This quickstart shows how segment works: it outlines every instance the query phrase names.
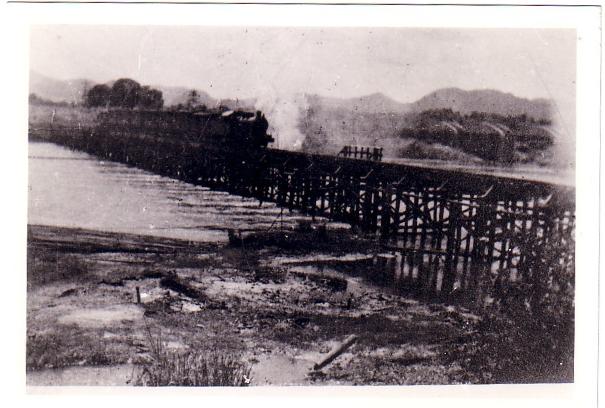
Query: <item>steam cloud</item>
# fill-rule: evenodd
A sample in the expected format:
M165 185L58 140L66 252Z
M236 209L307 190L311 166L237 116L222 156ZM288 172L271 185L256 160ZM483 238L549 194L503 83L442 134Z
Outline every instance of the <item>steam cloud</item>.
M306 95L299 93L291 93L282 95L272 94L264 95L258 99L256 105L265 115L269 123L269 132L275 139L274 146L281 149L292 150L300 150L305 137L301 132L298 126L301 116L308 106Z

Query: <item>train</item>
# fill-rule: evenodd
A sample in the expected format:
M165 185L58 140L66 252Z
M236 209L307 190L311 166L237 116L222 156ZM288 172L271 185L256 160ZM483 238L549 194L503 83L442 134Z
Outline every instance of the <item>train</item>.
M261 111L252 112L238 110L212 109L214 110L187 111L109 110L98 115L94 129L94 133L110 137L135 136L145 139L160 139L178 142L182 142L202 147L207 150L246 153L250 153L266 149L269 143L274 141L273 137L267 133L269 123Z

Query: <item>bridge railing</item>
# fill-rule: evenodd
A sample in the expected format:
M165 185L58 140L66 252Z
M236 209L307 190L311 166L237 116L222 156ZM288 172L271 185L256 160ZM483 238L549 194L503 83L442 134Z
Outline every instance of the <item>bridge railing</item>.
M345 145L337 155L339 157L365 160L376 161L381 161L383 156L383 148L379 147L353 146L349 145Z

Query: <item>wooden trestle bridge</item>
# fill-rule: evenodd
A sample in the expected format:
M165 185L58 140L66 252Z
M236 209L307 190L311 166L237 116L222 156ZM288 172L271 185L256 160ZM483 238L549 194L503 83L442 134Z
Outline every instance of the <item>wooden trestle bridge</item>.
M263 201L270 201L287 208L299 210L307 214L350 223L365 232L379 236L387 250L397 254L397 266L393 278L400 285L428 294L443 296L472 291L503 282L521 282L541 286L548 285L553 276L563 276L573 282L575 270L575 191L573 187L459 171L439 170L396 164L270 149L263 150L253 159L238 159L197 146L163 140L143 141L126 137L96 135L94 140L81 135L66 137L62 131L63 138L49 136L45 139L156 173Z

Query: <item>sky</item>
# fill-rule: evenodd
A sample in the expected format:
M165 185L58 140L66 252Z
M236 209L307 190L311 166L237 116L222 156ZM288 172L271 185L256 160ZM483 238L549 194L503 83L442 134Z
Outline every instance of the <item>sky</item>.
M351 97L380 92L400 102L412 102L440 87L458 87L466 90L492 88L529 98L560 98L573 93L575 77L575 32L571 30L533 29L434 29L408 28L323 28L226 27L53 25L49 26L34 26L31 31L30 68L42 74L59 79L87 78L100 83L123 77L129 77L148 85L158 84L202 88L215 97L257 97L259 93L273 92L277 94L303 92L338 97Z

